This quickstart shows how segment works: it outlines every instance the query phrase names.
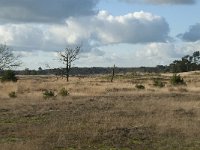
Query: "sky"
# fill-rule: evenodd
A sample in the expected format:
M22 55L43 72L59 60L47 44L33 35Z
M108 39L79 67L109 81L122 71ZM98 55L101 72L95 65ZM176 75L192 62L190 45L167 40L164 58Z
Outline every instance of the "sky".
M67 47L81 46L81 51L79 54L79 59L73 62L72 66L77 67L110 67L114 65L121 67L135 67L146 66L167 65L173 61L179 59L185 55L190 55L195 51L200 51L200 19L198 14L200 14L200 2L196 0L41 0L0 0L0 43L9 46L13 51L15 55L20 55L23 63L19 69L29 68L30 69L63 67L63 64L59 60L57 52L62 51Z

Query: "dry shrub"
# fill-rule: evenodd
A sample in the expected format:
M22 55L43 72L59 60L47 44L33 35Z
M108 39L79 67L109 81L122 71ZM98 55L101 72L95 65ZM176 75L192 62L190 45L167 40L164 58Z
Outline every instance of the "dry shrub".
M161 79L154 79L153 82L154 82L153 85L157 87L161 88L165 86L164 82L161 81Z
M141 84L136 84L135 87L140 90L144 90L145 88L145 86Z
M8 94L10 98L16 98L17 97L16 92L13 91Z
M188 89L183 87L179 87L178 89L177 87L177 91L182 92L188 92Z
M52 98L56 96L55 95L54 91L50 90L45 90L43 93L43 98L46 99Z
M68 89L67 91L65 88L63 88L59 91L59 95L63 96L64 97L69 95Z

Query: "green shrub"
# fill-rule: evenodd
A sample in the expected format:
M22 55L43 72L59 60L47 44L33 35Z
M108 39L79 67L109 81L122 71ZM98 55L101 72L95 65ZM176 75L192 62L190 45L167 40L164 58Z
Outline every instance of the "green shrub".
M55 97L55 93L53 91L49 90L45 90L43 93L43 98L46 99L52 98Z
M179 73L179 75L175 74L171 77L170 81L172 85L186 85L186 82L185 84L183 77L182 79Z
M157 87L160 87L161 88L165 86L165 84L159 79L154 79L153 82L154 82L153 85Z
M140 90L145 89L145 86L140 84L139 84L138 84L134 86L138 89L142 89Z
M64 88L63 88L59 91L59 95L60 95L64 97L69 95L69 92Z
M12 81L13 82L17 82L18 79L17 78L14 71L10 70L6 70L6 72L5 70L1 78L1 82Z
M9 93L9 97L12 98L16 98L17 97L16 92L13 91Z

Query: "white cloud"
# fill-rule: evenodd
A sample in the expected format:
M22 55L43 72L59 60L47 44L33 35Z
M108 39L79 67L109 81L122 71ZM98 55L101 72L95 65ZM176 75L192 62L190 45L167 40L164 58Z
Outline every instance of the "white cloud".
M37 50L41 49L45 41L46 26L41 25L27 24L7 24L5 25L1 25L0 28L0 32L1 42L5 43L12 46L17 50L28 51Z
M139 12L131 13L121 16L114 16L105 11L100 11L97 15L84 17L76 17L78 18L71 17L66 20L66 24L62 25L35 24L6 24L0 26L0 35L2 42L6 42L7 44L11 45L15 48L24 51L29 50L57 51L60 50L67 45L82 44L84 51L91 51L96 52L100 54L98 47L105 45L120 43L129 43L134 44L139 43L162 42L166 42L168 39L169 26L168 25L164 18L143 11Z
M151 43L141 48L136 50L134 54L134 55L136 58L138 64L141 64L141 59L144 66L151 66L162 65L166 65L173 61L174 60L180 57L181 54L180 53L178 50L178 48L172 43Z
M87 41L89 43L95 45L101 45L117 43L137 43L160 42L166 42L168 39L169 26L168 25L164 18L145 12L141 11L141 12L130 13L126 15L122 16L111 16L108 12L104 11L100 11L97 16L92 17L76 18L71 18L66 21L67 26L60 31L60 33L65 33L66 39L68 43L78 43ZM54 26L51 30L53 34L55 30L59 30L62 28Z
M187 55L191 55L196 51L200 51L200 41L196 42L190 42L177 44L173 43L155 43L147 44L146 46L142 46L144 47L138 49L132 54L135 61L135 65L140 66L142 65L147 66L166 65L170 64L171 63L175 60L180 60L183 56Z
M182 57L184 55L192 55L192 53L196 51L200 51L200 39L199 41L193 42L185 42L180 49L180 52L182 53Z
M9 41L12 41L13 39L12 33L10 31L7 27L8 26L0 26L0 36L1 42L4 42L5 43Z
M174 46L173 44L165 43L167 44L159 43L150 43L152 44L147 44L149 45L145 46L143 50L138 50L136 54L138 54L135 56L148 58L152 58L159 57L157 58L167 57L165 56L170 57L174 55ZM145 54L144 52L145 50Z

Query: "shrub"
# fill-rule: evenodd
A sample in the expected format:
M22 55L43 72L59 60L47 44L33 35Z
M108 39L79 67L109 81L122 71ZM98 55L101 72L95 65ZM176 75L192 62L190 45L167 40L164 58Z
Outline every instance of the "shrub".
M175 74L171 77L170 81L172 85L186 85L186 82L185 84L183 77L182 79L180 75Z
M5 70L1 78L1 82L12 81L13 82L17 82L18 79L17 78L14 71L10 70L6 70L6 72Z
M177 89L179 92L187 92L189 91L185 88L181 87Z
M140 84L139 84L138 83L135 87L138 89L142 89L140 90L145 89L145 86Z
M59 95L60 95L64 97L69 95L69 92L64 88L63 88L59 91Z
M161 88L165 86L165 84L159 79L154 79L153 82L154 82L153 85L157 87L160 87Z
M49 90L45 90L43 93L43 98L46 99L55 97L55 93L53 91Z
M13 91L9 93L9 97L12 98L16 98L17 97L16 92Z

